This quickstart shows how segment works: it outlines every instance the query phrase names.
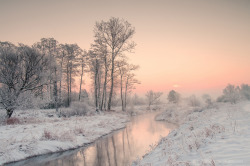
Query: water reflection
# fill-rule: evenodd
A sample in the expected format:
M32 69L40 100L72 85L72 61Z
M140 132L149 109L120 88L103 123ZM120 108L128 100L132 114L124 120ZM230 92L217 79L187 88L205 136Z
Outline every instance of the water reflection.
M131 121L124 130L120 130L97 141L86 148L82 148L72 151L39 157L32 158L12 165L26 165L55 166L59 165L66 166L72 165L77 166L126 166L131 164L138 157L143 156L146 152L150 150L150 145L155 144L161 137L166 136L169 132L169 130L166 123L154 121L155 113L149 113L147 114L133 117Z

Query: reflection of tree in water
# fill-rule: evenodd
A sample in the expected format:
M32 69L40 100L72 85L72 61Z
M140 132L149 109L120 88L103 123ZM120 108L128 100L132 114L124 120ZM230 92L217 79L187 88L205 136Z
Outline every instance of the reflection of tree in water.
M102 142L100 142L96 144L96 156L95 165L101 166L103 161L102 161L104 158L102 152L103 154Z
M110 160L109 146L109 142L107 138L105 141L106 148L105 146L106 149L108 162L108 165L111 165Z
M112 136L112 143L114 151L114 156L115 166L117 166L117 153L115 144L114 140L114 136Z
M96 154L95 156L96 158L93 164L93 165L98 166L105 166L105 165L109 166L113 166L126 165L130 164L131 160L131 156L133 156L133 154L131 154L130 142L129 137L129 133L127 129L125 129L121 132L117 133L110 137L105 138L105 140L99 141L97 142L95 146L96 150Z

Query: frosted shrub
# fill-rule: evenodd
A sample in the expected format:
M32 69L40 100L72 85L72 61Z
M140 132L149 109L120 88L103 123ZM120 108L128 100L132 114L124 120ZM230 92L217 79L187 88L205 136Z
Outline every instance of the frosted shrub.
M46 129L45 129L43 134L41 138L41 140L52 140L67 141L75 141L75 137L72 132L73 131L64 131L61 133L49 131Z
M61 113L62 115L67 117L74 116L83 116L87 114L89 112L90 112L91 109L87 103L81 102L72 102L70 107L68 108L61 108Z
M35 102L36 107L43 109L49 109L54 108L53 103L54 105L54 101L51 99L50 94L49 92L44 92L43 95L42 99L41 97L39 97L35 98L34 102Z
M51 132L50 132L46 130L44 130L43 137L44 139L49 140L53 140L56 139L52 136Z
M189 97L188 100L188 104L193 107L197 107L201 105L200 101L197 99L195 95L193 95Z
M6 121L6 124L9 125L11 125L20 124L20 120L19 119L15 117L10 117L12 118L8 118Z

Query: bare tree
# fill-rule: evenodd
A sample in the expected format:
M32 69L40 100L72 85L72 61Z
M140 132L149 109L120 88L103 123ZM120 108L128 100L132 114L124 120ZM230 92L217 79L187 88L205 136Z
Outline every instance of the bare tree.
M92 44L92 49L95 54L95 59L98 59L98 65L100 65L95 67L98 67L98 73L95 72L95 74L98 74L97 80L98 92L99 109L103 111L103 107L106 111L107 95L107 84L109 80L108 79L108 73L110 65L110 55L108 52L106 45L103 44L101 40L95 40L94 44ZM102 79L103 75L104 73L104 80ZM102 91L101 93L101 89L102 87Z
M122 111L125 111L124 102L123 88L124 84L123 82L125 74L126 74L127 70L126 66L128 65L126 61L124 59L122 60L117 62L117 66L119 71L120 79L120 91L122 106Z
M132 89L135 89L135 85L138 84L140 84L140 81L135 78L135 74L131 72L133 72L135 70L139 69L139 67L140 66L131 64L128 66L128 70L126 74L125 91L125 97L124 102L125 100L124 107L126 111L127 101L127 96L129 92L131 92Z
M158 104L160 102L160 98L163 93L161 92L155 92L151 90L147 92L146 95L147 100L149 108L150 110L150 106L154 104Z
M120 55L122 52L131 51L133 50L135 46L135 42L130 42L130 40L133 36L135 32L134 28L128 22L121 19L112 17L113 18L109 19L106 23L105 21L97 22L94 29L95 35L96 40L98 40L107 47L109 53L110 51L111 55L111 72L110 74L111 78L110 91L108 103L108 108L110 111L111 107L112 97L113 93L114 83L114 77L115 61L118 55Z
M81 95L82 89L83 77L84 69L86 65L88 58L87 56L89 55L87 54L86 50L84 50L83 54L80 55L80 62L81 68L80 81L79 96L79 101L81 101Z
M65 62L66 54L66 48L64 44L60 44L58 47L58 53L57 60L59 64L59 69L60 67L59 72L59 89L58 92L59 90L58 104L59 102L61 106L62 103L62 89L63 79L63 75L64 71L63 73L64 66L63 66Z
M82 51L82 49L76 44L65 44L64 48L66 53L65 60L64 72L66 76L67 94L67 106L69 106L71 102L72 98L71 99L72 89L72 85L74 82L74 77L77 76L78 72L78 68L80 64L79 61L79 56L81 55Z
M99 76L101 68L100 65L101 67L100 57L98 53L92 50L90 50L88 54L89 54L89 59L90 57L89 63L90 71L94 84L94 101L96 109L97 112L99 109L99 103L100 103L99 101L100 97L99 99L100 90L100 86L99 82L100 84L99 77L101 76Z
M127 96L128 92L129 92L133 89L135 84L139 84L140 82L136 79L135 78L135 74L131 72L138 69L139 67L140 66L129 64L127 63L125 59L121 59L123 60L117 62L117 66L119 71L120 81L120 91L122 106L122 110L125 111L126 111L127 100Z
M41 54L37 49L26 46L21 44L17 47L10 43L4 42L0 42L0 81L1 85L0 96L0 102L6 110L8 118L12 117L13 112L17 106L17 100L21 93L28 91L32 91L43 86L43 85L47 84L47 80L48 76L46 73L48 69L47 67L49 63L48 59L45 54Z

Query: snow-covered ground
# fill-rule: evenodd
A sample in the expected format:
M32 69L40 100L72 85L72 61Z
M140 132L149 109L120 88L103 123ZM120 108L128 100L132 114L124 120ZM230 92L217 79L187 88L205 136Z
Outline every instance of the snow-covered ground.
M190 165L215 166L229 166L246 166L250 165L250 102L245 101L234 105L227 103L218 103L211 108L185 108L180 106L176 108L172 107L163 114L157 117L158 120L166 120L170 122L176 122L179 127L171 132L168 136L162 139L153 151L144 156L143 160L138 160L134 162L134 165L156 165L185 166Z
M107 112L98 114L92 113L92 115L84 116L75 116L68 118L58 118L56 115L55 110L28 110L24 111L16 111L12 118L18 118L20 124L9 125L5 125L3 122L0 126L0 165L8 162L20 160L32 156L55 152L76 148L85 144L90 143L102 136L107 134L115 130L125 127L127 121L129 121L129 117L127 114L120 112ZM4 113L1 109L2 117L5 112Z

